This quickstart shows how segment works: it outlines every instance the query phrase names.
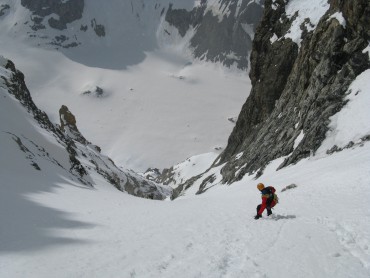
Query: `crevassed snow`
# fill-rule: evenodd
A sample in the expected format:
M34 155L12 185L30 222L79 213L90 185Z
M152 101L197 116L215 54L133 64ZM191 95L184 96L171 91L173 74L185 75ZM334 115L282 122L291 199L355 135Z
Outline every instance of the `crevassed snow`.
M289 1L286 7L286 14L288 18L292 18L297 12L299 14L293 22L291 26L287 33L284 37L286 38L290 38L296 43L300 46L301 40L302 31L300 28L301 24L304 22L307 17L310 21L310 24L305 24L308 31L314 30L319 21L329 8L330 6L327 0L313 0L309 1L303 0L293 0Z

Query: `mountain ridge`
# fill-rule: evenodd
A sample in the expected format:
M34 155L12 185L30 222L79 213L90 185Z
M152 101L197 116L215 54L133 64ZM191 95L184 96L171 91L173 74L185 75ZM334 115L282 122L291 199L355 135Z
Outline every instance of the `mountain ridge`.
M277 20L270 22L271 18L280 18L285 15L275 17L274 14L286 10L284 1L266 1L266 8L264 17L254 41L254 49L251 55L252 68L250 74L252 85L251 95L243 107L235 127L228 141L228 145L220 158L219 165L242 151L244 155L238 160L233 159L223 168L224 182L240 179L245 173L253 173L259 169L263 169L268 162L282 156L288 156L280 168L299 161L315 153L325 139L328 128L329 118L341 110L347 101L344 98L349 86L361 73L370 68L370 63L368 55L362 51L368 46L370 35L370 22L365 16L370 9L368 1L359 1L350 6L342 2L332 1L328 4L328 9L319 21L314 31L303 30L301 46L297 50L297 44L292 42L290 38L284 40L284 34L279 34L281 39L270 43L276 28L281 28ZM293 58L292 63L287 59L281 59L280 63L269 53L281 48L288 53L284 56ZM332 16L337 12L342 13L347 23L343 26L339 20ZM239 168L244 167L235 179L235 167ZM298 137L303 131L303 136L297 145L295 143ZM265 56L261 51L264 47L268 49ZM279 8L273 9L272 3L278 4ZM276 78L271 83L269 77ZM291 23L290 31L295 22ZM256 117L256 110L258 114L261 118ZM275 68L279 70L278 75ZM282 81L281 85L276 84Z
M61 107L60 112L61 126L55 125L50 121L46 113L37 108L33 101L30 93L24 81L24 75L16 69L14 63L6 59L1 57L0 61L1 65L4 70L1 71L2 89L16 98L32 117L40 128L51 136L64 152L63 156L68 157L68 161L58 158L61 154L56 154L55 147L49 147L42 145L34 138L28 138L21 134L9 133L18 145L21 151L25 153L25 159L31 160L31 164L37 171L43 172L37 162L40 159L45 159L64 170L74 178L83 184L92 187L95 182L91 175L98 173L109 183L114 186L119 190L135 196L154 199L164 199L170 194L169 190L144 179L136 173L128 170L124 171L118 168L111 159L101 154L98 146L93 145L83 137L83 135L78 131L75 118L65 105ZM36 154L31 151L24 142L31 145L39 151ZM3 122L2 132L7 131L6 122Z
M218 62L228 67L235 65L241 69L248 69L248 57L251 50L251 40L254 34L254 29L262 14L263 1L257 3L253 0L246 1L224 0L220 3L205 1L198 2L193 0L183 1L158 0L149 2L141 1L123 1L112 0L108 3L102 3L98 1L28 0L16 0L3 4L3 13L0 20L8 20L9 32L17 36L23 36L34 44L46 48L57 49L73 60L90 66L114 69L121 69L141 62L145 57L145 52L154 50L170 42L175 45L179 43L185 45L189 55L196 59ZM114 56L104 54L109 61L95 57L100 53L112 52ZM16 19L8 17L8 13L23 14ZM93 52L87 57L83 57L87 52Z

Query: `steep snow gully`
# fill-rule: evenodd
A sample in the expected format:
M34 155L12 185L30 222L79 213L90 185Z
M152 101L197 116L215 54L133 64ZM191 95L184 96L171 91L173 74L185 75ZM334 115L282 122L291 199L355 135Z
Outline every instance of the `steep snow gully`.
M35 239L27 232L13 231L11 225L2 228L2 241L0 246L19 246L12 249L1 248L0 272L2 277L50 277L51 273L53 277L352 277L369 277L370 241L370 214L368 209L369 159L370 144L364 146L334 154L328 157L307 159L294 166L275 172L279 160L269 165L263 178L256 181L249 177L229 187L219 186L202 195L181 197L175 201L152 201L130 197L101 184L94 189L77 187L60 181L55 189L25 195L28 201L48 211L62 213L61 218L43 214L33 216L34 220L28 223L40 238L40 243L45 237L50 239L46 244L30 246L26 243ZM255 185L259 180L276 187L280 200L271 218L265 216L257 221L252 218L260 198ZM289 182L294 182L298 187L280 192ZM5 219L16 221L10 214ZM74 225L60 225L63 221ZM7 215L1 209L2 219Z
M345 92L343 108L328 119L328 131L319 149L295 163L279 169L280 165L291 155L276 158L265 165L264 171L244 175L230 185L221 183L223 162L211 168L233 127L232 123L246 98L250 82L243 72L195 60L184 54L186 37L173 36L167 39L175 42L170 51L142 41L143 29L153 41L163 6L170 0L161 0L146 6L144 1L111 0L116 5L125 8L125 17L110 6L108 11L116 15L111 22L104 22L104 13L95 7L104 8L105 1L75 1L76 6L86 2L89 15L73 23L76 29L67 29L55 36L55 30L42 28L39 17L32 16L28 22L30 11L20 8L22 2L31 5L34 1L4 0L0 2L0 46L2 53L14 60L24 73L36 103L50 115L51 121L56 123L61 105L67 105L76 115L81 132L108 152L117 163L104 156L114 165L143 167L143 160L160 167L187 155L196 155L173 167L173 176L169 186L157 185L169 192L181 183L208 170L202 179L197 179L172 202L169 197L161 201L135 197L117 190L83 151L75 154L88 171L85 184L71 169L71 157L65 142L43 127L9 89L10 70L2 66L0 72L0 278L124 277L137 278L294 278L366 278L370 277L370 140L370 69L363 70ZM265 0L274 11L283 11L285 4L289 3L287 16L282 23L294 26L289 35L279 38L276 32L267 42L280 44L286 39L304 48L304 42L299 37L309 35L320 17L330 5L325 0L315 0L320 6L319 10L301 0ZM230 10L244 14L245 0L191 1L175 0L173 8L186 18L198 19L199 11L208 12L219 19L230 18ZM114 51L137 54L134 61L127 62L125 69L87 67L105 62L102 55L97 62L86 59L111 43ZM30 46L44 41L43 31L66 47L74 41L82 44L100 37L95 49L63 50L86 61L85 65L60 52ZM255 185L260 182L276 187L279 201L271 216L255 220L256 207L262 199ZM54 1L39 1L40 14L48 13L43 20L61 28L70 24L68 15L58 14L69 1L60 0L55 14L42 7ZM111 27L120 34L116 24L121 22L133 41L121 49L125 37L114 37L121 45L103 36ZM243 151L232 157L241 163L235 170L235 176L247 166L242 164ZM303 130L291 143L294 150L305 135ZM76 145L98 156L98 147ZM178 28L187 27L189 37L195 31L180 20ZM370 45L361 50L360 58L370 54ZM343 15L335 13L334 18L344 27ZM166 31L176 33L175 27L165 23ZM311 20L304 19L300 11L309 12ZM333 0L334 5L350 5L346 2ZM263 0L248 1L261 7ZM131 48L138 42L144 43L137 49ZM197 194L201 185L206 193ZM0 64L5 65L5 59L0 56ZM230 57L237 57L236 53L226 53ZM205 2L212 7L203 10ZM55 131L60 127L50 123ZM243 30L251 27L242 23ZM141 177L133 185L140 185Z

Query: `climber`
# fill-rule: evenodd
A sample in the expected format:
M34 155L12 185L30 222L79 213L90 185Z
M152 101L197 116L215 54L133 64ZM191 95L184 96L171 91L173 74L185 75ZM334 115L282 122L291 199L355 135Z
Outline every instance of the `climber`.
M260 191L262 195L262 204L258 205L257 208L257 214L255 217L256 220L262 217L262 214L266 207L267 211L267 216L271 215L272 213L271 208L273 208L278 202L278 198L276 194L275 193L275 188L271 186L265 187L263 183L258 183L257 187Z

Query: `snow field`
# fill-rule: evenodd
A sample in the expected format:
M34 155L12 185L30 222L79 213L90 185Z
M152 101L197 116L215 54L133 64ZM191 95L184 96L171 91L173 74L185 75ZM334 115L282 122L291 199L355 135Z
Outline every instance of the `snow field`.
M219 185L202 195L186 195L172 202L149 201L128 196L102 183L95 189L84 189L65 183L59 183L53 190L25 195L27 200L52 212L63 212L63 221L72 221L77 226L65 227L58 226L58 219L48 218L41 220L51 226L38 230L53 240L41 247L27 248L27 237L7 239L17 241L22 248L1 254L0 271L2 277L38 277L48 277L52 272L54 277L117 277L117 273L122 277L357 277L369 277L370 241L370 212L368 208L370 174L368 168L370 146L367 142L364 146L345 150L324 158L311 158L276 172L279 161L272 162L258 181L247 177L231 186ZM260 201L259 193L255 187L260 182L276 187L280 202L273 211L273 217L254 220L255 208ZM284 187L292 183L298 184L297 188L281 192Z
M26 76L26 83L37 106L46 112L54 123L59 123L58 109L64 104L75 114L79 130L89 140L100 146L103 152L125 168L131 168L137 171L144 171L150 167L162 168L171 166L191 156L212 151L216 148L225 146L230 133L234 125L226 119L236 116L249 93L251 83L246 73L227 71L218 66L200 63L191 64L187 58L182 57L175 53L157 51L152 53L147 53L147 57L143 63L125 70L111 70L87 67L66 59L61 53L28 47L18 42L9 39L0 42L3 55L13 60L17 66ZM83 95L83 91L100 86L104 91L103 96ZM22 57L16 54L22 52Z

